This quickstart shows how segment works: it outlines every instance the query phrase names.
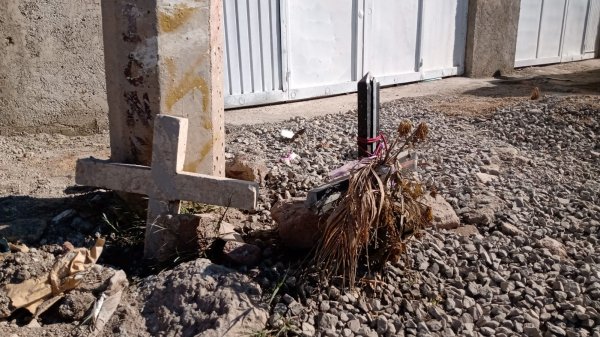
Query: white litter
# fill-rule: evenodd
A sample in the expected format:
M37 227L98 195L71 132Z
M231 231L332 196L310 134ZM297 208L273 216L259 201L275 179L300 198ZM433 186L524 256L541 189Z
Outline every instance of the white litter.
M281 136L284 138L288 139L292 139L294 137L295 133L293 131L284 129L282 130L281 131Z

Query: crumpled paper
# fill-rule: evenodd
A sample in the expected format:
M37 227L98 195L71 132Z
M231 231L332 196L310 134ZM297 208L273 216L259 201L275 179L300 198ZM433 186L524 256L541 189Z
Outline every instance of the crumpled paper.
M80 283L84 273L94 265L102 252L106 240L102 238L98 238L94 246L89 249L85 248L79 248L69 251L57 260L48 274L32 279L27 280L19 284L10 284L5 286L5 292L11 303L9 312L0 311L0 318L9 316L14 311L20 308L24 308L37 317L62 297L64 293L77 287Z

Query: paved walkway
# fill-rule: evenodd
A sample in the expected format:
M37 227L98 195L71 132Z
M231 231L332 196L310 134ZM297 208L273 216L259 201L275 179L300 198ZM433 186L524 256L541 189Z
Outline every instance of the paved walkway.
M385 103L399 98L432 95L471 95L495 97L522 96L529 95L533 86L539 86L543 93L570 94L591 94L600 95L600 59L593 59L584 61L538 67L530 67L517 70L501 79L490 78L476 79L461 77L454 77L431 81L395 86L382 89L381 94L381 101ZM258 107L230 110L226 111L225 118L226 123L235 125L263 123L280 121L299 116L308 118L323 115L348 111L356 108L357 101L356 94L347 94L332 97Z

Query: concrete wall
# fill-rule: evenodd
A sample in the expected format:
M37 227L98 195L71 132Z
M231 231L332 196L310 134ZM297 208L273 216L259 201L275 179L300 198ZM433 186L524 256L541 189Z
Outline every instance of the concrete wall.
M468 27L465 67L465 75L471 77L490 77L498 72L505 73L514 68L516 45L520 8L520 0L503 1L497 0L469 0Z
M31 132L59 132L67 134L77 134L93 132L107 127L107 108L105 87L100 0L0 0L0 134L9 134L22 131Z
M100 0L0 0L0 134L9 134L19 132L60 132L66 134L85 134L108 128L108 108L106 97ZM519 14L520 0L503 1L495 0L469 0L469 16L465 68L467 77L490 77L498 71L505 72L513 69Z

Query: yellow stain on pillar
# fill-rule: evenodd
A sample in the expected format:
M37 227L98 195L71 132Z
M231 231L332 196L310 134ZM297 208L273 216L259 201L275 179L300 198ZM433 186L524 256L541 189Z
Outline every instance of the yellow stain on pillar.
M198 155L198 159L195 160L191 162L184 165L184 171L187 172L197 172L197 170L203 160L208 156L211 151L213 146L212 142L209 141L203 145ZM204 174L208 174L208 172L203 172Z
M165 103L168 111L172 109L174 105L189 93L194 90L199 90L202 95L202 106L203 112L206 112L208 108L209 98L209 89L205 80L200 76L194 73L194 67L186 73L178 83L171 88L167 94Z
M165 63L169 77L172 78L174 78L176 74L176 65L174 59L171 57L166 57L165 59Z
M203 61L203 57L200 57L182 76L168 91L165 103L167 111L170 112L174 105L194 90L199 90L202 96L202 110L201 112L203 128L207 130L212 130L212 124L209 110L209 88L206 81L201 76L196 73L197 69ZM165 60L168 73L171 77L175 77L176 67L174 60L170 57Z
M202 96L202 106L194 108L202 111L195 111L193 115L199 115L201 122L201 127L208 132L212 132L212 126L211 111L209 111L210 93L210 89L205 79L197 73L205 57L200 57L194 62L189 67L178 79L177 76L178 71L176 61L171 57L166 57L164 62L169 78L174 80L173 82L169 81L169 86L165 98L165 107L167 112L170 113L175 105L188 95L197 90ZM191 172L197 172L201 164L210 154L213 148L213 142L210 136L207 142L202 144L196 159L189 162L184 165L184 171Z
M178 4L180 5L175 5L173 9L168 12L158 12L158 18L159 28L161 33L168 33L176 30L188 21L192 16L199 8L195 8L189 7L183 4Z

